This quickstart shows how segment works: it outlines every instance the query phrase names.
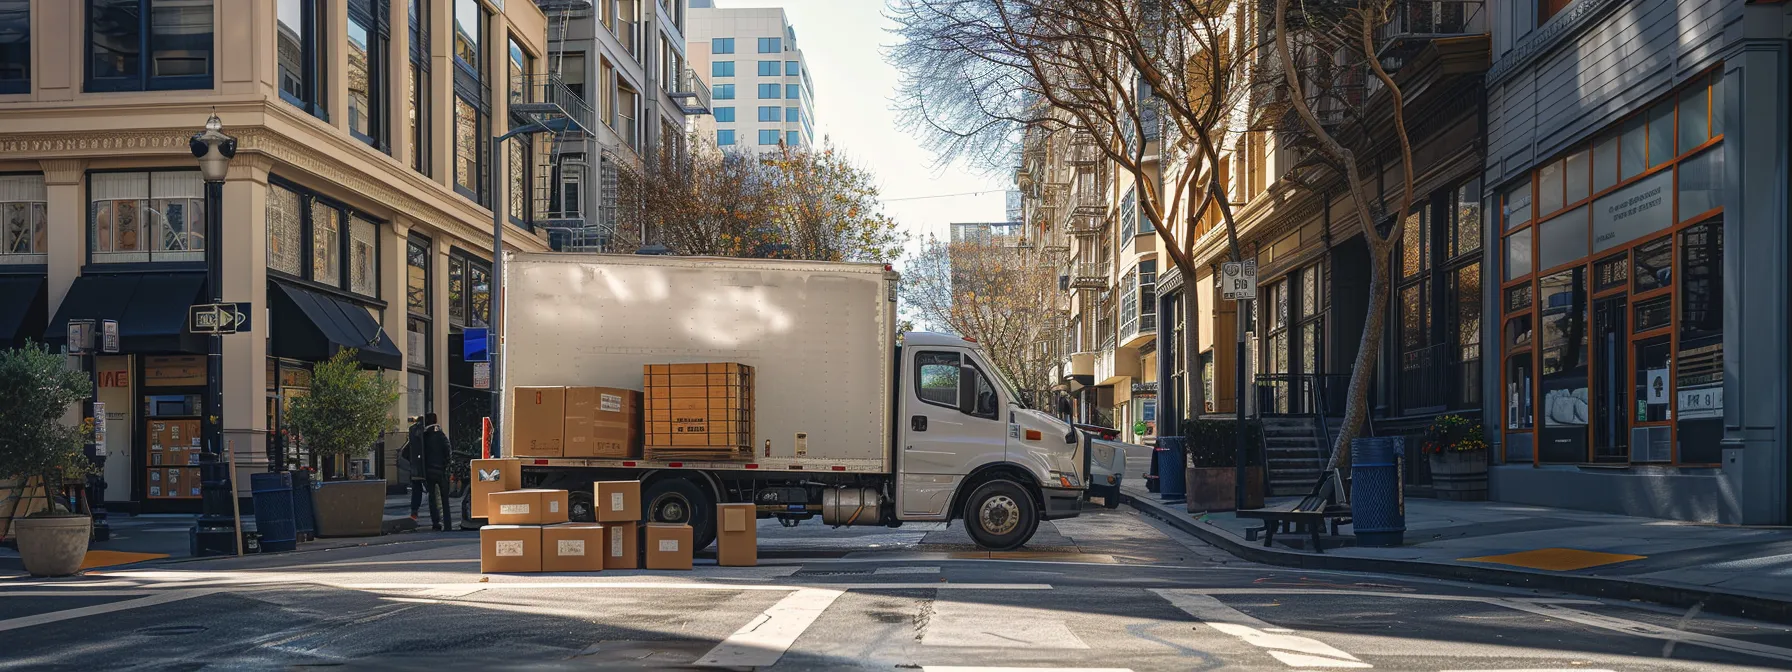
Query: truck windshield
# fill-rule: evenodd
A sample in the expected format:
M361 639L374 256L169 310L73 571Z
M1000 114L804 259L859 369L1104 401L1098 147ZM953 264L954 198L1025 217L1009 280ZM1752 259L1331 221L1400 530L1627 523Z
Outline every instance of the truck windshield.
M1029 400L1020 394L1016 385L1011 381L1006 373L1000 367L994 366L989 367L1001 386L1002 386L1008 397L1014 403L1024 408L1032 408Z

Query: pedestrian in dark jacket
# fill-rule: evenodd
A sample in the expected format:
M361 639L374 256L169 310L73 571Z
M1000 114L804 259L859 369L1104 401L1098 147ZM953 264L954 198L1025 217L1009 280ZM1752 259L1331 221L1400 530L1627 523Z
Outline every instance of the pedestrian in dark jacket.
M428 413L425 417L425 426L422 439L422 459L424 478L428 493L432 530L443 530L445 526L451 527L453 518L449 496L449 478L451 451L448 440L437 421L436 413ZM438 513L438 498L440 502L440 510Z
M413 418L408 431L408 437L401 454L410 472L410 492L411 496L410 517L413 521L417 521L423 500L426 484L423 456L423 449L425 424L423 415Z

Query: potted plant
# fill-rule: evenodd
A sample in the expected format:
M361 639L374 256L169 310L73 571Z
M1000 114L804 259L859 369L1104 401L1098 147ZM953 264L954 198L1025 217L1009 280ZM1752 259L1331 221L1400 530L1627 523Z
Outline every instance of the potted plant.
M319 458L365 455L396 423L389 413L398 399L398 382L361 368L352 349L344 349L328 360L314 365L308 395L293 399L287 414L287 424L298 443ZM330 481L314 484L314 505L318 536L379 536L384 512L385 484L383 480L340 480L344 476L337 472Z
M1193 512L1234 510L1236 504L1237 420L1198 420L1186 425L1186 443L1189 460L1186 470L1187 510ZM1245 423L1247 445L1245 508L1261 508L1264 504L1264 478L1261 445L1261 427L1255 423Z
M62 420L71 405L81 402L90 394L90 383L85 373L68 368L66 358L28 343L23 348L0 350L0 478L12 481L6 504L25 570L36 576L64 576L78 572L84 559L91 534L91 516L69 511L56 493L60 485L87 475L92 469L83 451L90 428L64 424ZM18 513L35 509L44 507L21 517Z
M1435 419L1426 431L1421 444L1421 451L1426 455L1432 476L1434 491L1439 499L1459 501L1483 501L1487 498L1488 448L1482 424L1457 415L1443 415Z

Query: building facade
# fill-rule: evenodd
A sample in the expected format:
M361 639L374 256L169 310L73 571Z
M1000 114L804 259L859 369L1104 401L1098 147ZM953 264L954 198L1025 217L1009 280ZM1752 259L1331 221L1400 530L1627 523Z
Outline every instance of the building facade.
M0 75L0 213L7 243L0 251L0 324L13 325L5 337L61 345L69 319L115 319L121 324L121 352L97 358L97 399L106 405L106 500L123 511L197 511L196 441L204 386L205 341L185 328L187 307L206 298L205 254L223 254L224 299L253 307L250 330L223 338L224 437L237 459L239 489L274 459L399 482L397 435L363 458L339 462L310 460L281 427L285 401L306 394L310 364L351 348L364 366L405 382L393 418L437 412L457 449L478 449L480 418L492 414L488 385L461 356L461 333L490 319L491 207L512 207L506 240L516 250L547 250L546 234L531 227L532 200L505 187L534 166L529 150L492 156L484 139L515 124L510 104L540 102L547 18L532 2L479 0L109 0L0 2L0 34L23 35L4 46L9 62ZM239 145L222 192L223 238L206 240L202 183L186 142L214 111Z
M697 126L697 136L725 150L740 149L755 152L775 151L780 147L805 148L814 145L814 85L802 50L798 47L796 33L781 8L720 9L709 0L690 0L689 50L693 70L708 84L713 101L713 114Z

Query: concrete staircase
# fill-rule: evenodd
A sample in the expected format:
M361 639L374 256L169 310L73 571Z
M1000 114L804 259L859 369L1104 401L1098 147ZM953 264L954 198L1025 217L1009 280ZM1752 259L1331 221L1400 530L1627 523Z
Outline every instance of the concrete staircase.
M1313 416L1272 416L1261 419L1269 483L1268 496L1299 496L1308 494L1316 483L1330 453L1330 447L1337 437L1342 418L1328 418L1329 437L1325 446L1318 446L1317 419Z

